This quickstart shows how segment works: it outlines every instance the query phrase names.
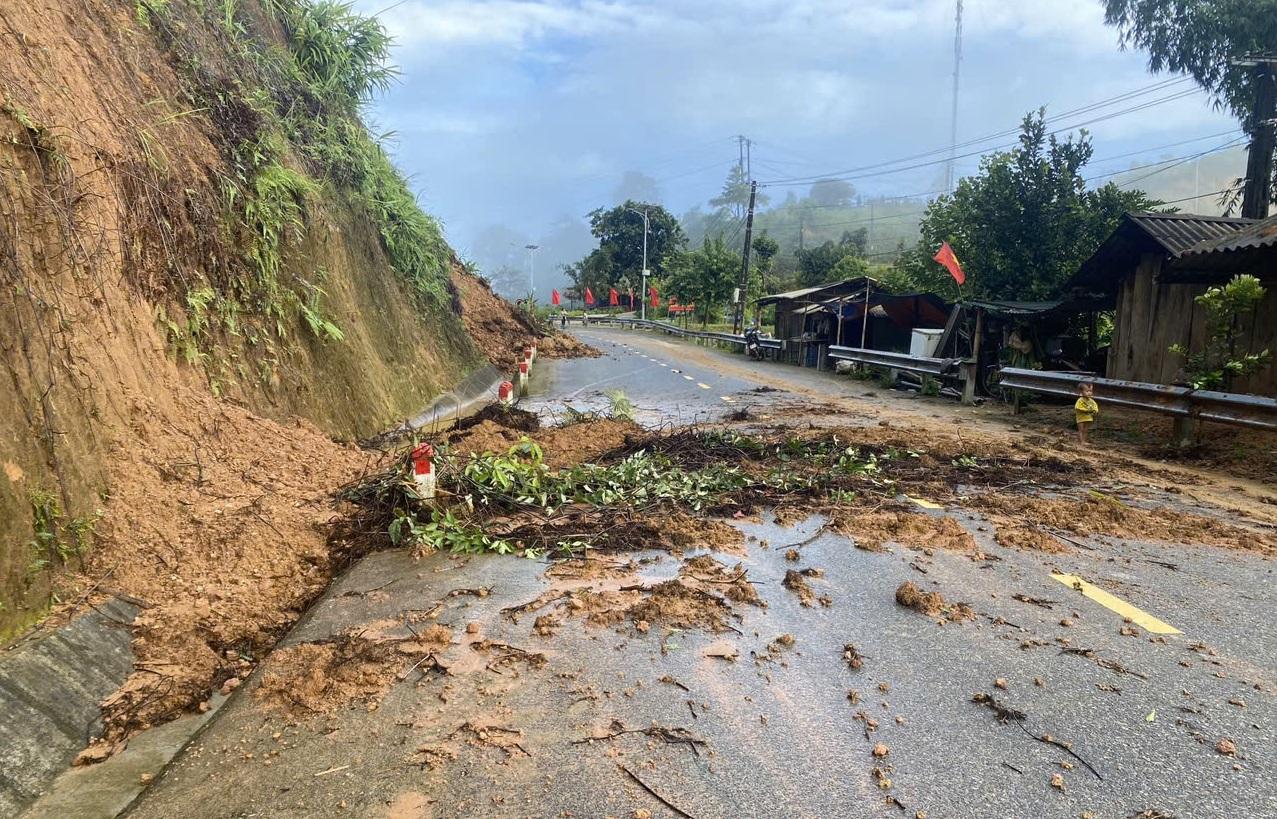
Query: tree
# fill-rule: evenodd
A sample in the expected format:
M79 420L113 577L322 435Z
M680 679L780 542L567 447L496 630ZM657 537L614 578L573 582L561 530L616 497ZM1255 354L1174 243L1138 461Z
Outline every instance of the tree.
M644 236L644 219L637 211L646 211L648 216L647 252L648 266L656 279L668 274L670 259L685 248L686 238L676 218L661 206L628 200L623 204L610 209L597 209L589 215L591 232L600 244L583 259L567 268L574 284L583 290L587 286L598 296L614 286L623 291L640 291Z
M855 187L850 183L842 180L828 179L821 179L812 184L807 197L810 203L819 207L844 207L850 205L855 195Z
M667 293L676 296L684 303L695 303L703 325L730 299L742 262L739 255L728 249L721 238L706 238L699 250L679 254L673 262L672 271L667 284Z
M811 287L840 280L834 271L837 264L848 256L863 256L867 240L867 230L863 228L853 231L846 231L838 242L828 240L814 247L801 250L796 253L798 268L798 278L800 286Z
M1093 154L1086 131L1062 141L1046 136L1045 109L1025 116L1017 148L983 157L979 174L961 179L955 192L931 201L920 224L920 238L916 248L902 257L896 265L916 290L953 294L954 280L931 258L944 240L949 242L967 274L966 294L995 299L1044 300L1061 296L1064 283L1112 231L1123 212L1149 210L1161 205L1139 190L1123 191L1111 183L1089 191L1080 173Z
M729 173L720 195L709 200L710 205L721 210L725 209L730 211L739 219L745 215L750 198L751 182L741 166L735 165ZM756 209L763 207L771 200L763 191L758 191L755 198Z
M768 274L771 270L774 260L779 250L779 243L764 230L753 238L751 245L753 257L753 265L758 275L760 291L765 291L767 287Z
M1236 276L1225 285L1210 288L1194 299L1205 311L1206 340L1200 352L1191 352L1182 345L1173 345L1169 351L1185 358L1184 372L1187 380L1194 389L1231 390L1235 379L1249 375L1268 365L1272 358L1267 348L1257 353L1241 349L1245 333L1243 329L1243 317L1252 313L1267 293L1255 276L1245 274Z
M633 170L627 170L613 193L613 202L621 202L632 200L646 202L658 202L661 198L657 181L649 175Z
M1277 0L1105 0L1106 23L1119 29L1121 46L1133 45L1148 52L1150 72L1187 73L1212 96L1216 105L1226 107L1248 130L1252 129L1257 77L1251 67L1233 64L1239 58L1254 54L1277 55ZM1273 164L1273 190L1277 193L1277 164ZM1225 200L1234 203L1237 191L1225 195ZM1271 71L1264 82L1277 82Z
M1222 105L1244 122L1248 121L1254 100L1253 79L1249 68L1231 65L1232 60L1248 54L1277 52L1277 0L1105 0L1106 23L1119 29L1122 47L1131 45L1149 52L1149 67L1152 72L1188 73Z

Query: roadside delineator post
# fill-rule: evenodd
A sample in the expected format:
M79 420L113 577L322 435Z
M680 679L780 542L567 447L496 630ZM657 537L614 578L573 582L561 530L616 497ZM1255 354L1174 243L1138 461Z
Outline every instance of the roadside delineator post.
M513 403L513 398L514 386L512 382L508 381L502 381L499 387L498 396L499 400L502 404L509 405Z
M414 482L418 496L424 500L434 499L436 495L436 478L433 467L434 447L428 443L421 443L411 451L411 456Z
M525 360L519 363L518 368L518 395L522 397L527 395L528 391L528 379L530 367L529 362Z

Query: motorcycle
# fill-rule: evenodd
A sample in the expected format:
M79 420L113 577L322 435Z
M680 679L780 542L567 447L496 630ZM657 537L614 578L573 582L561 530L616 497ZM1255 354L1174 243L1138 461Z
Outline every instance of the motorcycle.
M749 357L754 360L762 360L762 355L759 340L759 331L754 328L748 328L744 334L746 351Z

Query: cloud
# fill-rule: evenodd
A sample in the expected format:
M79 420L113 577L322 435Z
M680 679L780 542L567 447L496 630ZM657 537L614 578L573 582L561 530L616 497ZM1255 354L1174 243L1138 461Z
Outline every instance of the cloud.
M737 154L736 133L753 138L758 178L811 175L865 165L943 147L948 140L953 43L954 0L442 0L410 0L382 16L399 42L394 58L404 67L403 82L375 106L376 116L401 134L396 153L462 242L496 221L536 236L563 213L579 216L608 199L627 169L655 177L667 204L678 212L713 195ZM1118 49L1116 32L1104 25L1101 0L965 0L959 135L963 140L1013 128L1025 112L1047 104L1049 115L1151 84L1143 55ZM1231 123L1196 95L1089 126L1096 136L1097 155L1119 153L1222 130ZM865 191L896 195L934 189L938 168L932 167L856 181ZM364 13L377 12L393 0L356 0ZM965 171L977 166L975 157L959 163Z

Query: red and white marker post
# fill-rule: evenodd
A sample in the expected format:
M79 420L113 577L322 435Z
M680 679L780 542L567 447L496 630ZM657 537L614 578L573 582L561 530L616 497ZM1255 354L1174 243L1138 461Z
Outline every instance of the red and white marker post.
M528 380L530 368L529 362L525 360L519 363L517 376L518 386L518 392L519 396L526 396L528 392Z
M424 500L434 499L436 495L436 478L433 467L434 447L428 443L421 443L412 450L411 456L414 482L418 496Z
M512 382L508 381L502 381L499 387L498 396L500 403L507 405L512 404L514 399L514 386Z

